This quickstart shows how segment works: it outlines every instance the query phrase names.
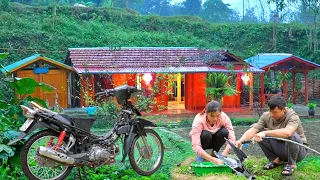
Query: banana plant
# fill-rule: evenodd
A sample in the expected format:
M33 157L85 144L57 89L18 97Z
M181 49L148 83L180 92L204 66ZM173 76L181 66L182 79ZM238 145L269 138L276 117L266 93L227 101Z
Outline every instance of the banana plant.
M214 100L221 101L222 97L225 96L231 96L237 93L237 91L228 83L231 76L227 77L229 76L225 73L210 73L206 79L207 86L206 91L206 96Z

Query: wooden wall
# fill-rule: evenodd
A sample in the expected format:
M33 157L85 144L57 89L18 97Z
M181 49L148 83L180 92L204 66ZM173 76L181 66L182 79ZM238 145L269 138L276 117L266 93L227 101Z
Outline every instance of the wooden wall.
M45 92L40 89L41 88L36 88L36 91L30 96L35 97L45 100L48 99L49 103L49 106L53 106L55 101L56 93L58 96L58 102L61 108L67 108L68 104L67 99L68 86L67 85L67 71L63 70L50 70L49 68L49 72L46 74L36 74L31 70L21 70L17 71L17 77L23 78L24 77L28 77L32 78L38 82L42 82L52 86L56 88L57 89L52 92Z

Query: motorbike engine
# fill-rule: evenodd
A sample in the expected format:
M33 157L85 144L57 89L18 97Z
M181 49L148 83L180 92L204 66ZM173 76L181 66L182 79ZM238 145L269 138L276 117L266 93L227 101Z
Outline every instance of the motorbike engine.
M119 154L119 146L116 145L116 144L112 144L108 146L104 146L96 145L92 146L92 147L89 152L89 160L92 161L98 161L103 162L108 161L106 162L112 163L114 162L114 158Z

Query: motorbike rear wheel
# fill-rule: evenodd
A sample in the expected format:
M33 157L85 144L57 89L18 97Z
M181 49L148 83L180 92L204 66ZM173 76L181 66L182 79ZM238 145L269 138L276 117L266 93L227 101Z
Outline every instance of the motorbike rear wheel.
M70 173L73 167L69 166L65 166L58 163L49 159L43 157L38 154L38 150L40 146L47 146L49 141L53 139L51 146L54 146L57 142L59 134L53 131L49 130L45 130L37 133L30 137L24 145L21 151L20 155L20 159L22 170L28 179L37 180L64 180ZM62 146L66 146L66 142L62 142Z
M162 162L164 154L164 147L162 141L160 137L154 130L150 129L145 129L146 133L147 136L143 136L137 135L134 139L129 152L129 160L132 167L137 173L141 175L148 176L152 174L159 169L160 166Z

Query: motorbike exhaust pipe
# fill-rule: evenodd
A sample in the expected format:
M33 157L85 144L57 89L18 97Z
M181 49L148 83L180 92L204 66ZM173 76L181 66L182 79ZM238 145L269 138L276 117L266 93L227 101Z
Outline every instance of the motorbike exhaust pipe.
M62 163L68 165L74 165L76 164L76 160L73 158L67 155L53 150L42 146L40 146L39 151L38 151L40 155L56 161L60 163Z

